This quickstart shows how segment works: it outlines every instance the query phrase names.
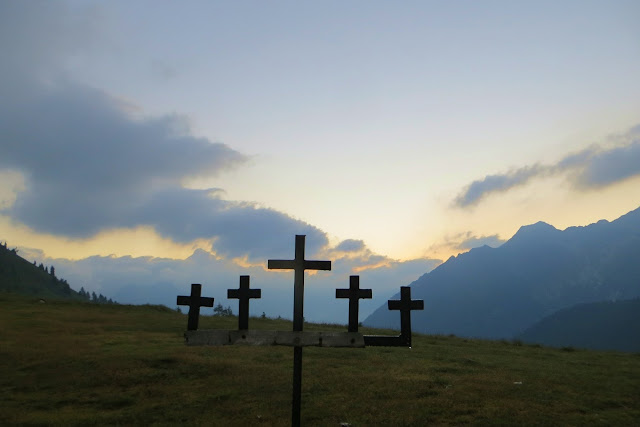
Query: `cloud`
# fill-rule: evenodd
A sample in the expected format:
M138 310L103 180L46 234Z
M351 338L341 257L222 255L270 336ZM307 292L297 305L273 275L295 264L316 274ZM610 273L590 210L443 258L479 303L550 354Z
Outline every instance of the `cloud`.
M344 240L336 246L335 250L341 252L359 252L365 249L365 245L362 240L348 239Z
M534 165L511 171L505 174L501 174L489 175L482 179L473 182L459 195L455 199L454 204L459 207L464 207L476 204L490 193L503 192L515 187L526 184L529 180L541 174L546 169L538 165Z
M127 209L148 197L148 193L166 186L178 187L182 178L195 175L213 175L244 162L244 156L225 145L176 133L180 120L174 117L157 118L143 121L134 120L119 108L118 104L101 92L77 85L65 84L54 89L43 89L39 97L28 104L11 109L4 104L6 114L0 116L0 167L18 169L25 174L28 191L18 197L13 216L40 231L55 231L78 236L85 236L122 221Z
M640 174L640 140L637 140L627 146L617 147L591 155L581 170L574 176L573 181L576 186L582 189L587 189L604 187Z
M221 200L221 189L187 189L181 183L192 177L215 177L246 162L247 157L225 144L192 136L187 119L177 115L147 118L130 115L131 106L101 90L72 81L64 71L65 58L90 46L76 40L79 35L88 34L87 39L99 38L87 24L99 19L99 14L88 19L86 10L82 12L47 3L42 10L28 2L4 2L0 22L7 25L0 30L10 38L0 38L0 46L10 67L1 71L0 88L10 88L11 96L0 97L0 171L13 170L22 173L24 185L17 190L13 187L0 206L0 212L38 232L74 238L88 238L104 230L152 225L160 235L182 242L203 238L212 240L215 252L223 256L256 258L285 252L292 244L294 234L309 234L309 254L328 244L325 234L317 228L275 210L259 207L252 203Z
M215 238L214 248L218 254L233 257L240 257L244 255L257 259L268 256L283 256L292 258L294 254L294 234L307 234L306 245L307 253L314 254L327 245L328 241L324 232L302 221L296 220L283 213L271 209L259 208L255 204L244 202L232 202L219 199L215 192L212 196L207 190L194 190L179 188L158 191L131 217L133 221L153 225L160 234L180 242L188 242L202 237Z
M553 165L534 165L526 166L501 174L493 174L472 182L454 199L453 206L460 208L467 208L475 205L485 198L492 194L509 191L514 188L525 184L534 179L551 175L567 174L570 182L575 189L582 190L590 190L612 185L632 177L640 175L640 125L632 128L623 136L619 137L616 145L604 147L597 145L593 145L578 152L569 154Z

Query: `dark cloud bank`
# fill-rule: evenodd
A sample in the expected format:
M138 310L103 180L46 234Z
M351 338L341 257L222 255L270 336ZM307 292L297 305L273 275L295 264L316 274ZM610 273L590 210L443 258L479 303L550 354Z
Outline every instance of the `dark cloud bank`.
M196 176L213 177L246 161L244 155L223 144L192 136L184 120L177 116L170 116L142 119L131 116L123 103L100 90L68 80L61 64L66 56L85 48L82 41L93 32L87 27L94 17L45 3L41 10L30 3L9 2L2 5L1 31L4 36L0 41L4 56L0 87L8 96L0 96L0 169L20 170L26 181L26 189L18 194L14 204L1 212L37 231L75 238L90 237L104 230L150 225L160 234L177 242L186 242L201 238L214 238L214 249L220 256L257 258L282 252L289 246L295 234L309 234L310 254L328 243L322 230L274 210L259 207L252 203L224 201L220 189L206 190L184 188L181 184L184 179Z
M3 105L4 114L0 118L0 168L18 169L26 176L27 190L18 194L16 203L3 212L37 231L72 237L89 237L103 230L121 227L129 228L141 225L152 225L162 235L179 242L185 242L200 238L216 238L215 251L228 256L264 255L265 243L282 247L297 233L312 235L315 242L324 245L327 239L320 230L277 211L257 207L250 203L231 202L220 199L220 191L189 189L180 186L182 179L194 176L214 176L225 170L242 164L246 157L226 145L195 137L180 131L182 125L179 118L171 117L137 120L128 116L113 99L94 89L68 83L44 90L30 102L11 109Z
M629 130L622 139L622 143L612 147L591 146L579 152L568 155L553 165L537 165L527 166L501 174L488 175L482 179L474 181L459 194L454 201L454 206L461 208L467 208L475 205L491 194L505 192L513 188L524 185L534 179L551 175L566 174L574 188L581 190L587 190L605 187L635 176L640 175L640 124Z

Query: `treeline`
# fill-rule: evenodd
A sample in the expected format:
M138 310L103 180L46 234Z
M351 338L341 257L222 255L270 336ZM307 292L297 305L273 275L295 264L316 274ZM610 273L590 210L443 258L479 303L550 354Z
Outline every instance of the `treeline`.
M225 317L234 315L231 307L229 306L225 307L221 305L223 304L218 303L213 309L214 314L212 315L217 316L225 316ZM180 313L182 313L182 309L180 307L176 307L176 311ZM81 291L82 293L82 288Z
M77 293L87 301L94 303L101 304L118 304L110 298L108 298L101 294L97 294L94 292L89 293L87 290L86 292L82 286L79 292Z

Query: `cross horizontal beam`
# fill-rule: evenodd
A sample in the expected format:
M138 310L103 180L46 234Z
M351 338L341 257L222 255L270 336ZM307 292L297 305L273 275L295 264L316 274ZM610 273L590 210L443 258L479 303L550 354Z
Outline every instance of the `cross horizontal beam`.
M359 333L345 332L290 331L256 330L197 330L184 332L185 341L188 346L248 345L259 346L277 345L299 347L309 346L326 347L342 347L361 348L365 346L365 341L363 335Z
M376 346L399 347L407 347L405 340L402 336L395 336L373 335L364 335L363 338L364 338L365 346Z
M331 270L331 261L304 260L303 267L304 270ZM297 265L295 260L268 260L268 269L295 269Z

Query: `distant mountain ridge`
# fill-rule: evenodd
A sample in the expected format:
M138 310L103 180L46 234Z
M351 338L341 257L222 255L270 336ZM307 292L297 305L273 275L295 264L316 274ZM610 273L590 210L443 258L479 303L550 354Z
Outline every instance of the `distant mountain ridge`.
M632 352L640 352L640 297L632 300L596 302L598 303L579 304L570 308L561 310L543 319L530 327L516 338L528 343L537 343L549 346L585 348L604 350L616 350Z
M498 248L480 247L452 258L411 284L413 298L424 299L425 310L412 313L414 331L486 338L512 338L537 322L559 310L583 303L632 299L640 296L640 207L611 222L603 220L585 227L570 227L563 231L543 222L521 227L513 237ZM391 313L383 305L362 322L368 326L399 328L398 313Z

